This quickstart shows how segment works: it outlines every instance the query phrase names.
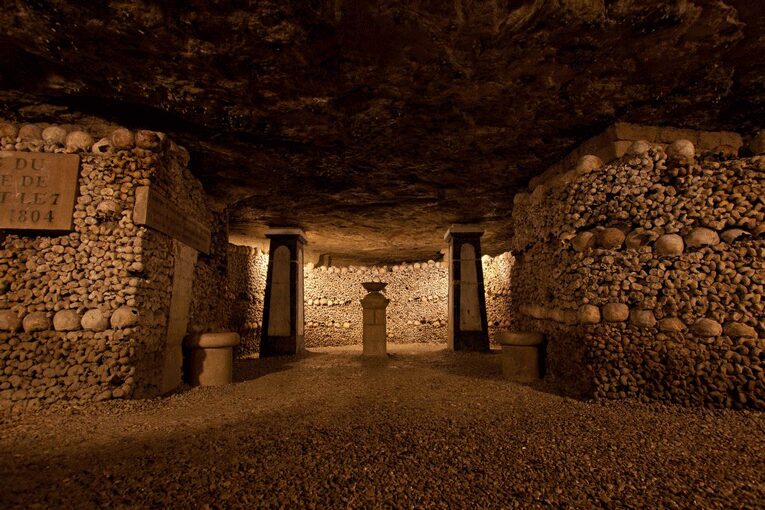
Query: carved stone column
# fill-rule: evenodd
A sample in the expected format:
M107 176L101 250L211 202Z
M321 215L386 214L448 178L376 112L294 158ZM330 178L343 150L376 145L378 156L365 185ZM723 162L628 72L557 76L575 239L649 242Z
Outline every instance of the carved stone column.
M387 339L386 334L386 310L389 300L380 292L388 284L380 282L365 282L361 284L369 292L361 301L363 309L363 356L385 356L387 353L386 343Z
M260 357L296 354L304 350L304 302L303 279L303 246L307 244L303 231L296 228L271 228L266 233L266 237L270 239L269 257L265 296L260 349Z
M448 344L451 350L480 351L489 351L489 342L481 254L480 239L484 231L476 225L452 225L445 235L445 240L449 245L448 253L449 275L449 305Z

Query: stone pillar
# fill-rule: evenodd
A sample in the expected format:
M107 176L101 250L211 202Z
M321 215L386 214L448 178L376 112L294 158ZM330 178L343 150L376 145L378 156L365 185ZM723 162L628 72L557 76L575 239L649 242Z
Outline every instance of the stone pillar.
M365 282L361 285L370 292L361 300L363 311L363 356L384 356L387 354L386 343L386 308L389 302L380 292L388 284L380 282Z
M303 248L306 242L303 230L295 228L273 228L265 232L270 241L268 270L267 275L260 349L260 357L296 354L304 350L304 303L303 280Z
M449 275L449 305L448 344L450 349L457 351L489 351L489 342L480 243L483 230L475 225L452 225L445 235L445 241L449 244L448 253Z
M182 383L183 356L182 349L182 343L188 327L189 313L193 289L194 271L198 255L197 251L181 242L174 239L172 242L174 258L172 289L166 334L165 347L161 380L159 384L160 393L164 394L174 390Z

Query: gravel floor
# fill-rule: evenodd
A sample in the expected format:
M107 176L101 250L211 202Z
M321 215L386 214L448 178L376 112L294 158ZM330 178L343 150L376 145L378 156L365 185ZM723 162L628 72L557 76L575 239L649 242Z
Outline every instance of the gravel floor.
M0 429L0 506L22 508L156 507L191 508L267 507L307 508L763 508L765 504L765 413L714 411L629 402L589 403L554 395L543 386L529 387L501 381L498 355L452 353L431 345L395 345L388 361L368 362L359 358L360 347L326 348L301 357L237 362L237 384L222 388L197 388L164 399L108 402L77 407L62 406L18 419L5 418Z

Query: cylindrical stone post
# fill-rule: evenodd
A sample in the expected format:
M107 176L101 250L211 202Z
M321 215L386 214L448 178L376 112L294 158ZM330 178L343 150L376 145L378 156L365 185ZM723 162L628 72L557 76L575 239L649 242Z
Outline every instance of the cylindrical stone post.
M365 297L360 300L363 310L363 356L386 356L387 352L386 343L386 310L389 300L380 292L388 284L380 282L365 282L361 284L369 292Z
M542 375L542 359L540 351L544 342L544 335L537 332L522 332L500 331L496 336L496 340L502 345L502 370L504 378L516 382L528 383L540 379Z
M207 333L192 335L186 339L186 345L191 351L190 361L188 371L188 380L191 385L212 386L230 384L232 380L233 364L233 347L239 344L240 338L238 334L233 332L223 332L221 333Z

